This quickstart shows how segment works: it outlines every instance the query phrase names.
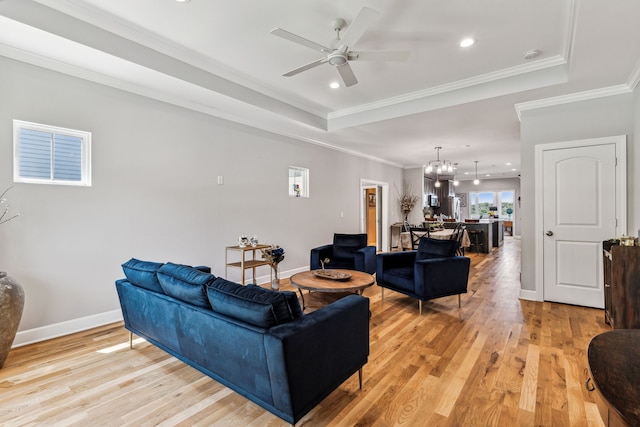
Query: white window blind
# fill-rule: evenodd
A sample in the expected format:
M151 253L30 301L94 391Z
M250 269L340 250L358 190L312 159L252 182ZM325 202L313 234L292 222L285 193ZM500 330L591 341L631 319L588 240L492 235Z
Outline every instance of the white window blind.
M41 183L90 186L90 148L91 134L87 132L44 125L14 120L14 182Z

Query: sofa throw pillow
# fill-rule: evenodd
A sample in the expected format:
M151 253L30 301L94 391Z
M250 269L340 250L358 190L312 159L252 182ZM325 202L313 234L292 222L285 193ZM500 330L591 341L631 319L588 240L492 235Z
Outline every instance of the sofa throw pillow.
M263 288L254 284L250 284L245 287L254 288L258 294L263 293L266 295L270 295L277 294L284 296L286 302L288 306L288 310L287 313L290 314L292 320L296 319L302 316L303 312L299 301L296 293L291 291L275 291L268 289Z
M164 292L158 280L157 273L158 269L163 265L163 263L144 261L132 258L122 265L123 270L127 280L136 286L160 293L164 293Z
M215 280L215 276L209 273L203 272L189 266L170 263L167 263L160 268L157 274L160 285L166 294L178 299L200 307L210 308L208 297L207 299L205 288L208 283Z
M422 237L420 240L416 255L416 261L427 259L449 257L455 256L459 243L454 240L442 240Z
M301 310L297 312L289 306L285 292L278 292L251 285L244 286L221 278L217 279L207 285L207 296L214 311L244 322L266 329L293 320L301 315Z

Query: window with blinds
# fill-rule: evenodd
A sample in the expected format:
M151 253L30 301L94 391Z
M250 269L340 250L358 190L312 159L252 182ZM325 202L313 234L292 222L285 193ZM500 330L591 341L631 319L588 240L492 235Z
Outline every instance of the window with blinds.
M14 120L14 182L90 186L90 148L91 134L88 132Z

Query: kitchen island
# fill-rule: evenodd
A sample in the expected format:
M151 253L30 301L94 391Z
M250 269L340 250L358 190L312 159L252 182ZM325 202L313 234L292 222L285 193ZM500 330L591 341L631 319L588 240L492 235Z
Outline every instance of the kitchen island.
M481 252L490 253L493 248L502 246L504 241L504 219L482 219L477 223L464 223L467 231L476 230L480 230L483 232L482 237L482 243L483 243Z

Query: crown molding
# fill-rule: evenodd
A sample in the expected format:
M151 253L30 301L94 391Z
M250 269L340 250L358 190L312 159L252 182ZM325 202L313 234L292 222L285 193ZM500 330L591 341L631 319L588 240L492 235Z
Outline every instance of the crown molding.
M391 107L400 104L431 97L480 85L530 73L567 64L566 60L560 56L555 56L538 61L509 68L438 86L370 103L329 113L327 116L328 120L346 117L357 114L379 109Z
M319 105L312 105L304 100L290 96L284 96L282 92L272 87L268 86L245 74L194 50L188 48L162 36L132 25L127 21L92 5L74 0L67 0L62 3L58 0L33 0L37 3L103 30L119 35L123 38L194 66L214 75L250 89L259 93L326 120L328 110Z
M515 108L520 122L522 112L577 102L585 101L624 94L630 93L633 91L628 84L621 84L597 89L574 93L543 99L515 104Z
M567 0L566 7L566 19L564 25L564 41L563 46L564 46L562 55L568 63L571 63L577 27L578 11L580 0Z
M184 91L178 90L173 92L163 91L153 87L145 87L138 83L116 78L72 64L0 43L0 56L8 58L56 72L141 96L245 126L280 136L319 146L336 151L395 167L402 168L403 165L353 150L340 147L316 137L311 136L313 132L322 132L314 127L295 122L288 122L279 115L223 96L212 91L207 101L211 102L196 101L184 95ZM152 70L147 71L152 74L162 74ZM174 79L169 76L161 76L165 79ZM136 64L129 64L133 67L141 67ZM302 126L302 129L295 129L296 126ZM201 91L206 89L197 88Z
M627 81L627 85L631 91L634 91L640 82L640 59L639 59L631 73Z

